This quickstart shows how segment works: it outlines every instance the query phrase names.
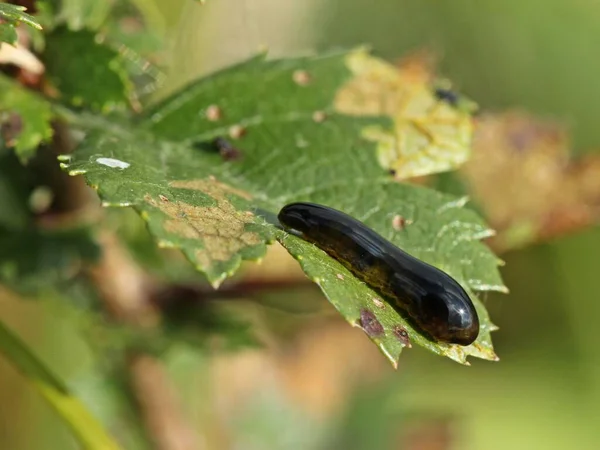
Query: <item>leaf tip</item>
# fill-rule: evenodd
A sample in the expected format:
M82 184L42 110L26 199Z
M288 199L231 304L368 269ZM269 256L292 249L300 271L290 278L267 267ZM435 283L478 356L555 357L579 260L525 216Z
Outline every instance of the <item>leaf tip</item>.
M209 276L208 278L211 285L215 290L219 289L221 285L225 280L226 279L228 274L227 273L224 273L220 274L216 277L212 279ZM196 266L196 269L201 272L205 272L206 268L200 266Z
M395 370L399 369L398 368L399 360L399 352L397 357L395 357L389 352L384 343L378 342L377 341L377 345L380 350L386 357L390 362Z

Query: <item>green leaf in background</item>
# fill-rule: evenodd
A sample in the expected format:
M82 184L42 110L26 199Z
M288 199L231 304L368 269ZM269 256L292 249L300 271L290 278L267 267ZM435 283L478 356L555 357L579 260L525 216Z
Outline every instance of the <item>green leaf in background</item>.
M34 292L51 285L77 275L83 261L94 261L99 257L100 249L87 228L47 231L29 226L21 229L11 230L0 227L0 282L23 292Z
M0 351L21 373L32 386L37 390L62 418L71 430L84 450L116 450L120 448L105 431L100 423L91 415L83 404L74 396L70 392L66 385L51 372L30 350L27 345L23 342L0 321Z
M81 30L85 28L96 29L100 27L107 19L115 2L114 0L100 2L92 0L60 0L61 8L58 12L58 17L66 22L71 30Z
M33 156L39 144L50 139L52 135L52 129L50 124L53 114L49 103L41 97L23 87L7 77L0 75L0 120L5 126L3 133L6 137L6 145L14 148L21 161L25 162Z
M28 9L22 6L5 3L0 3L0 43L5 42L14 45L17 40L16 26L22 22L36 29L41 30L42 27L34 17L24 12Z
M1 145L4 144L0 141L0 228L16 229L27 226L31 217L31 212L28 205L32 187L30 181L31 174L18 160L14 153Z
M399 383L397 376L371 386L361 386L351 392L340 420L336 425L336 431L330 434L320 450L331 449L378 449L407 448L398 444L399 437L405 432L408 413L395 405L390 394L391 389L403 389L404 383Z
M59 91L62 97L67 103L78 106L83 105L106 111L114 109L122 109L127 106L132 87L122 63L119 53L97 40L97 36L94 32L86 30L76 31L71 31L65 27L59 27L46 36L46 49L44 53L44 61L47 75Z
M496 360L488 333L494 329L482 304L473 296L481 321L479 340L467 348L433 342L411 327L405 319L335 261L314 246L278 230L277 213L285 203L302 200L326 204L356 217L408 252L452 274L467 290L505 290L497 270L498 259L478 240L492 233L475 213L463 208L465 201L424 188L397 183L379 163L377 146L362 139L367 129L393 130L397 118L346 116L336 111L336 100L354 80L352 62L362 51L276 61L255 58L198 81L149 110L139 121L115 123L110 132L94 131L73 155L62 156L63 166L72 175L84 174L88 183L97 190L105 206L132 206L146 220L151 233L161 246L179 248L215 287L238 268L242 260L258 260L275 237L296 257L350 324L357 325L361 312L367 311L375 317L384 331L369 335L395 365L403 345L397 334L406 329L411 341L465 364L467 355Z
M154 342L164 342L165 349L176 344L184 343L197 349L214 349L218 347L222 350L237 350L241 348L253 348L260 347L260 342L254 334L250 323L239 316L239 311L229 311L227 305L223 305L218 302L208 302L201 299L196 295L192 295L192 299L186 297L186 292L181 292L181 295L173 298L169 305L160 305L163 318L160 329L161 335L154 338Z
M6 23L0 23L0 43L4 42L14 46L17 43L18 37L16 29L13 25Z

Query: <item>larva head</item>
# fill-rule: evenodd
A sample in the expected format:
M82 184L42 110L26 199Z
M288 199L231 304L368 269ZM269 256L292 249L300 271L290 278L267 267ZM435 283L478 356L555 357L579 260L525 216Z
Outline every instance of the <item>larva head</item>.
M283 207L278 214L278 218L280 222L285 228L294 230L303 234L322 221L321 214L327 214L329 208L318 205L307 203L293 203Z
M479 333L479 323L478 316L473 304L467 294L453 279L453 283L446 283L438 289L431 290L423 297L420 303L420 326L437 340L462 345L469 345L475 341Z

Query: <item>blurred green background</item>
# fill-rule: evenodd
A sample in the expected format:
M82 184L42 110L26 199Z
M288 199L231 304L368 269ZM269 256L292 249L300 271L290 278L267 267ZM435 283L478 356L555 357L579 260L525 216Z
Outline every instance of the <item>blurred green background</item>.
M355 340L366 341L358 330L344 330L339 350L381 366L374 375L356 377L355 389L346 389L334 413L306 407L289 392L291 387L315 382L305 369L296 368L299 379L292 384L269 383L271 371L250 371L257 376L255 394L227 410L211 390L211 383L218 388L220 378L212 360L183 350L170 354L169 367L179 385L191 418L215 448L292 449L452 448L465 450L599 448L600 432L596 426L600 413L600 337L595 333L600 316L600 296L595 290L599 272L600 232L592 229L576 235L501 256L508 262L502 270L510 295L488 295L486 302L493 320L501 329L493 336L500 363L475 360L469 369L415 348L402 354L399 372L394 372L370 344L354 349ZM523 109L544 117L556 118L570 126L576 155L595 151L600 141L600 101L598 49L600 45L600 2L591 0L536 0L525 2L410 0L309 0L301 2L274 0L210 0L203 7L192 1L156 2L166 20L167 54L171 64L170 77L157 95L162 95L201 75L253 53L264 45L280 56L370 43L377 54L393 60L419 48L428 47L440 54L439 70L486 110ZM24 303L0 291L0 311L8 323L34 344L41 356L60 374L72 381L94 369L90 352L70 321L57 309L42 303ZM71 438L57 418L6 363L0 359L0 448L18 450L71 448ZM399 432L409 435L414 428L443 417L449 420L451 446L414 447L417 440L398 439ZM354 365L314 364L310 368L326 378L337 370L352 371ZM107 399L92 396L88 385L86 401L105 416L110 409ZM214 424L224 411L237 411L222 424ZM143 448L133 437L129 448ZM304 317L298 321L307 326L314 320ZM333 395L329 387L319 395ZM320 296L311 289L307 295Z

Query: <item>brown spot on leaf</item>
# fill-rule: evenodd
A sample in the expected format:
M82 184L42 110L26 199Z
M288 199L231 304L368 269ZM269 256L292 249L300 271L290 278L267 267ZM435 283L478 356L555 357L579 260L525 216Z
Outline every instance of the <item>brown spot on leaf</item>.
M164 202L168 202L170 200L167 197L161 194L159 194L159 199Z
M393 228L398 231L402 230L405 226L406 225L406 221L403 217L399 215L395 215L393 218L392 223Z
M409 336L406 330L402 327L398 325L396 325L393 329L393 333L404 346L410 348L412 347Z
M240 125L234 125L229 128L229 136L234 139L238 139L242 137L246 133L246 129Z
M220 108L216 105L211 105L207 108L206 113L206 118L210 121L217 121L221 119L222 117L222 112Z
M308 72L304 70L295 70L292 76L293 80L297 85L304 86L310 84L312 78Z
M242 157L242 153L239 149L235 147L229 142L225 139L220 137L213 140L213 145L225 161L232 161L240 159Z
M340 280L344 280L344 276L343 275L338 273L337 275L336 273L336 277Z
M313 121L317 123L321 123L322 122L326 119L326 115L325 112L321 111L315 111L312 116Z
M360 314L360 325L367 334L371 337L376 337L384 334L384 328L373 313L367 309L361 309Z

